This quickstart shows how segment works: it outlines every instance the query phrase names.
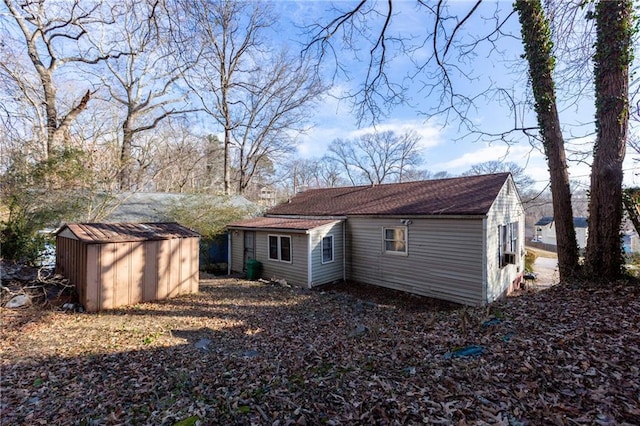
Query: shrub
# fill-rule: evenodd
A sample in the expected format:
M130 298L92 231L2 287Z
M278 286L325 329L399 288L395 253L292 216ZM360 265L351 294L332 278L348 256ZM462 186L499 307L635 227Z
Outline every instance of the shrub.
M52 153L47 160L36 162L29 162L22 158L16 157L0 178L1 208L4 214L0 223L0 241L3 258L35 265L43 252L48 238L40 232L47 227L55 227L64 219L78 212L86 197L87 192L84 183L88 172L84 166L83 153L78 150L66 149Z
M529 272L530 273L534 271L533 265L534 265L536 260L538 256L536 252L531 250L527 249L525 255L525 272Z

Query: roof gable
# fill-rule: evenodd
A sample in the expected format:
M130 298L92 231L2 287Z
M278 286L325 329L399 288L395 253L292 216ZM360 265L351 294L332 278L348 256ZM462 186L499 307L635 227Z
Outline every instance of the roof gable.
M453 178L378 185L317 189L309 190L295 196L288 201L269 210L266 214L273 215L338 216L351 215L483 215L487 213L510 175L508 172L499 174L481 175Z

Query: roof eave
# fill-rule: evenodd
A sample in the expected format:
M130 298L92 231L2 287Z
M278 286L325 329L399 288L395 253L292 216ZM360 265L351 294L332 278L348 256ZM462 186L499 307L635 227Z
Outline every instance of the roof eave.
M318 227L307 229L283 228L262 227L256 226L257 227L245 226L230 226L232 225L226 227L231 230L246 230L253 231L276 232L289 233L308 234L312 230L318 228Z

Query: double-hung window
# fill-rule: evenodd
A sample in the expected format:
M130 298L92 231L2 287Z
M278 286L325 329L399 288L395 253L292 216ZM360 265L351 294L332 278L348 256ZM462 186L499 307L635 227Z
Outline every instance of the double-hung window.
M334 261L334 239L333 235L327 235L322 240L322 264L329 263Z
M394 254L398 254L407 255L407 227L403 226L404 227L387 227L383 228L383 243L384 253Z
M269 251L269 259L278 261L287 262L291 262L291 237L282 235L268 235Z
M508 264L515 264L518 251L518 222L513 222L505 225L501 225L498 227L499 241L499 259L500 267L504 267Z

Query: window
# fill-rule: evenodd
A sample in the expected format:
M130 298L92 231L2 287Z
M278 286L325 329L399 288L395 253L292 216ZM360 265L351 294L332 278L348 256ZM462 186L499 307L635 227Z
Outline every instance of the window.
M501 268L509 264L515 264L518 251L518 222L513 222L506 225L501 225L498 227L499 245L499 262Z
M334 258L334 248L333 244L334 244L333 236L329 235L322 239L322 264L333 262Z
M269 259L272 260L287 262L291 262L291 236L273 235L268 235L269 251Z
M510 233L511 236L510 241L510 249L509 251L513 253L517 253L518 249L518 222L514 222L509 225L511 226Z
M385 253L396 254L407 254L407 227L394 227L392 228L383 228L383 245Z

